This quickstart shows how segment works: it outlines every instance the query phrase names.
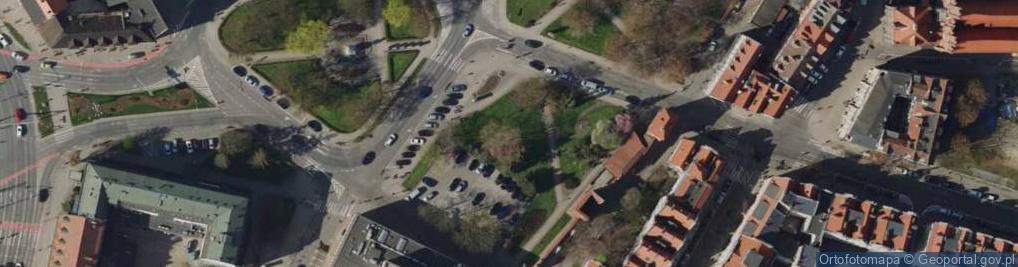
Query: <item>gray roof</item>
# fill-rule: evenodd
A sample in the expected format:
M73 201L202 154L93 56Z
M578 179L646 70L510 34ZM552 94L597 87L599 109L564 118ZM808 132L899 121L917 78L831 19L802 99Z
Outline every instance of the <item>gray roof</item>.
M751 267L758 267L762 265L763 258L764 257L755 251L751 250L745 256L743 260L743 262L746 266Z
M861 146L871 148L877 148L883 136L884 128L884 123L887 118L896 95L904 95L908 93L910 83L913 75L906 73L891 71L886 71L874 83L872 90L866 99L865 103L861 106L861 110L855 121L849 134L852 142Z
M102 2L95 0L77 0L69 3L68 8L63 12L50 19L43 20L37 3L32 3L30 8L26 8L34 21L38 25L40 33L51 46L58 48L86 47L154 41L159 36L167 32L168 28L153 0L109 0Z
M104 206L142 210L156 214L152 217L167 217L194 222L204 225L205 239L201 257L226 262L235 262L238 258L240 243L243 238L244 222L249 200L240 196L140 174L133 172L93 164L89 164L85 169L82 178L82 187L77 214L91 218L102 218ZM166 220L170 218L160 218Z

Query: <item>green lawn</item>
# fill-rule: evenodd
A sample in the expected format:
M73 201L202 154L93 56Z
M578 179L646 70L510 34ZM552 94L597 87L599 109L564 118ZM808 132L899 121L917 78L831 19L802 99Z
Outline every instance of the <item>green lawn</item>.
M290 96L293 101L316 116L326 125L336 131L346 133L354 132L372 117L382 104L384 98L380 83L376 81L354 88L344 88L331 82L325 75L320 66L313 60L296 61L257 65L252 68L283 92ZM311 106L301 101L313 101Z
M33 90L33 99L35 103L35 112L37 115L37 127L40 134L43 137L50 135L55 131L54 124L48 101L48 96L45 87L36 86L32 88Z
M569 222L572 218L568 215L563 215L555 224L552 229L548 231L538 244L532 251L532 252L536 254L540 254L554 239L563 229Z
M560 18L544 29L544 34L554 39L564 43L584 50L598 55L602 55L607 41L614 37L620 31L607 19L598 19L593 30L583 34L578 34L571 30L562 22L562 18Z
M398 81L405 73L414 60L418 55L420 51L414 50L404 51L394 52L388 53L388 60L390 75L390 79L394 81Z
M432 32L432 27L437 27L437 20L432 14L436 13L435 6L432 1L420 2L412 0L386 0L389 1L405 1L414 11L411 18L407 22L400 26L395 26L387 22L385 24L386 38L390 41L412 39L420 39L428 37ZM427 7L418 7L414 6L422 3Z
M191 109L209 108L215 106L191 88L180 88L181 84L150 92L143 92L121 95L106 95L75 93L68 93L70 116L72 125L79 125L98 119L121 116Z
M435 161L439 156L439 150L435 148L435 144L427 147L422 154L420 161L415 166L406 179L402 182L402 186L407 190L412 190L419 184L435 162Z
M540 109L527 105L522 105L514 99L513 94L527 94L517 90L500 99L481 111L464 118L456 129L455 136L469 147L479 148L483 139L479 134L482 127L493 122L518 128L520 131L524 146L524 152L521 160L517 161L513 166L497 166L504 172L509 172L516 180L522 180L525 173L540 163L549 161L548 150L548 145L545 132L546 128L542 122Z
M557 0L508 0L506 13L511 23L526 27L531 26L542 17L556 5Z
M30 51L32 50L32 48L20 33L10 24L6 22L4 22L5 28L7 29L11 36L14 40L16 42L21 46Z
M590 101L583 104L557 113L555 117L556 127L564 140L560 140L559 157L560 169L562 173L563 180L570 179L581 179L593 166L600 157L588 151L593 146L589 140L589 133L595 122L608 119L622 112L623 108L597 101ZM579 133L575 132L578 124L587 131Z
M274 0L255 0L238 7L228 15L219 30L219 34L224 46L230 51L243 54L266 51L283 49L286 35L298 26L302 19L327 21L331 18L340 13L337 0L290 0L286 1Z

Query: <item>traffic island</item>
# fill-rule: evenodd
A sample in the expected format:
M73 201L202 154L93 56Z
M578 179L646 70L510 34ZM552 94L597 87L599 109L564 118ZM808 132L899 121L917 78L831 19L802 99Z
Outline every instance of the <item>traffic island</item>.
M67 97L72 125L80 125L99 119L120 116L182 110L210 108L215 106L185 83L184 83L153 91L119 95L90 94L80 93L67 93Z

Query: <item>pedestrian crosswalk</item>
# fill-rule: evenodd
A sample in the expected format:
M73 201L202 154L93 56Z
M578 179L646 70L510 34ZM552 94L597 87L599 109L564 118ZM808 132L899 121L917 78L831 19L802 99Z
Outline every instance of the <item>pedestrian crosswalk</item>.
M726 157L727 163L722 171L722 177L741 185L747 185L751 186L755 184L757 180L759 180L761 165L743 156Z
M793 102L792 106L791 111L799 114L805 118L810 119L814 115L816 111L815 104L812 102L810 102L804 98L798 98Z
M200 56L193 59L182 67L184 74L184 80L189 86L211 102L218 102L209 86L202 66L203 66Z

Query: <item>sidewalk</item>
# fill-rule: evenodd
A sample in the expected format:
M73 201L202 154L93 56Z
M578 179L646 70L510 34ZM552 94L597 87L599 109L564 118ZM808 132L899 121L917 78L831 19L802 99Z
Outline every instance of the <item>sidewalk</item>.
M69 107L68 100L66 95L67 93L65 89L61 87L47 86L46 89L47 97L50 99L42 100L37 99L34 101L48 101L50 110L52 117L55 132L59 132L64 129L73 127L70 120L69 113Z
M573 190L568 197L559 196L555 209L543 223L539 229L533 233L527 241L522 246L523 250L529 251L535 253L540 253L540 251L532 251L548 233L572 205L576 198L591 187L592 181L599 177L604 170L602 164L598 164L587 173L581 182L581 185Z

